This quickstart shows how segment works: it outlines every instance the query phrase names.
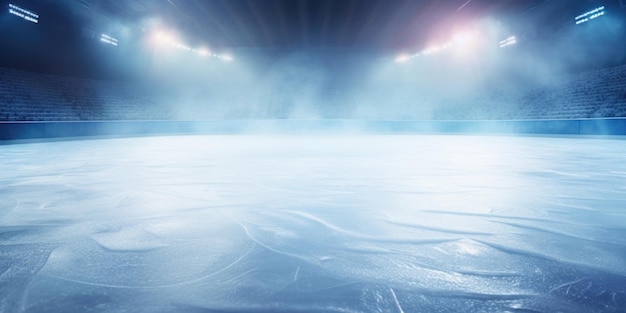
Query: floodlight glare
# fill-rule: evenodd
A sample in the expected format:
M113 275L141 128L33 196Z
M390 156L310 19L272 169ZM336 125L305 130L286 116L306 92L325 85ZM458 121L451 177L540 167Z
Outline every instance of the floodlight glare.
M395 62L400 63L402 63L408 60L409 58L409 56L405 54L400 54L402 55L398 55L395 59Z
M466 51L469 45L472 45L475 37L476 37L477 31L473 31L467 30L455 34L451 39L444 43L440 45L432 45L419 52L412 54L403 54L399 55L395 58L395 62L400 63L405 62L409 60L417 57L440 53L442 53L447 50L452 49L455 53L459 53L464 54Z
M505 39L500 41L499 43L499 47L502 48L512 45L516 44L517 42L517 40L515 36L511 36Z
M115 46L118 46L118 41L117 39L106 34L101 34L100 41L103 43Z
M13 15L17 16L27 21L34 23L38 23L39 15L29 10L13 4L9 3L9 7L8 12Z
M174 40L172 36L166 32L162 31L159 31L154 33L152 37L153 41L157 44L171 44L175 41Z
M575 17L575 21L576 25L588 22L589 21L597 18L604 15L605 13L605 8L606 7L602 6L589 11L579 15Z
M471 51L476 45L476 39L478 32L474 30L464 30L457 33L453 35L452 39L446 43L443 47L445 49L451 48L454 55L459 56L463 56L471 52Z
M197 53L201 56L205 57L209 55L210 53L208 49L204 48L199 48L197 51Z
M185 51L196 54L203 57L211 57L219 59L225 61L229 62L234 60L233 56L226 54L218 54L212 53L205 47L195 48L185 44L169 33L162 31L158 31L153 33L151 37L151 41L156 45L163 47L168 47L175 48L178 50ZM105 39L100 39L104 42L106 40L111 40L109 35L109 38Z
M435 53L439 52L444 49L445 46L431 46L423 51L422 53L426 55Z
M458 34L454 35L452 42L452 44L457 45L463 45L467 44L472 40L473 36L473 34L472 33L468 31L463 31L465 32L456 33Z

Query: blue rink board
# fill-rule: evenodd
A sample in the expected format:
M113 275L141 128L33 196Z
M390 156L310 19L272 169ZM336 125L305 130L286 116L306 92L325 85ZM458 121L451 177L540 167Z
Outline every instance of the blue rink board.
M162 134L222 134L255 133L365 132L376 133L473 133L500 134L544 134L567 135L626 135L626 118L612 118L610 119L534 120L513 120L463 121L399 121L377 120L226 120L204 121L83 121L61 122L0 122L0 140L95 136L116 136Z

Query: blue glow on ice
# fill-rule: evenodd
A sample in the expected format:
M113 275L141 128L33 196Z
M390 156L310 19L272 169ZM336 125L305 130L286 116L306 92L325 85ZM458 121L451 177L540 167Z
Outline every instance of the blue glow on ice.
M394 135L274 135L180 136L72 141L0 146L0 247L0 312L83 312L88 308L111 312L295 312L323 311L328 312L618 312L626 310L626 147L617 140L530 137Z

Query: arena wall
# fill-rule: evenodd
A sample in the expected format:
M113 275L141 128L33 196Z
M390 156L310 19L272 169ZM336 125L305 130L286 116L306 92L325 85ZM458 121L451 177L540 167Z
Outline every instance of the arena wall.
M6 141L30 139L139 136L162 135L224 134L300 134L304 133L329 134L349 134L358 133L381 134L391 133L398 134L503 134L580 135L607 136L626 135L626 118L604 118L600 119L536 120L435 121L385 121L363 120L231 120L209 121L109 121L31 122L0 122L0 140Z

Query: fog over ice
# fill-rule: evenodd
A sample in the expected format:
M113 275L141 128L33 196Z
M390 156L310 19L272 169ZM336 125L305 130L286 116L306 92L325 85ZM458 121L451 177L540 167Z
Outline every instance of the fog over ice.
M543 97L533 98L538 93L544 93L567 83L568 78L577 73L619 63L624 57L623 41L624 31L623 22L611 16L604 16L591 23L554 30L534 30L520 35L500 22L492 19L484 19L459 32L435 38L430 43L405 53L422 55L403 62L395 62L396 56L388 52L339 49L298 49L275 51L259 49L233 50L234 62L226 62L173 51L155 51L151 61L151 70L146 80L161 105L175 118L188 119L282 119L286 118L307 119L333 118L352 119L412 119L505 118L522 114L526 110L531 110L526 102L548 102ZM498 46L499 41L516 34L517 44L502 48ZM422 53L430 48L443 46L451 42L450 47L435 53ZM459 34L465 34L468 38L459 39Z

